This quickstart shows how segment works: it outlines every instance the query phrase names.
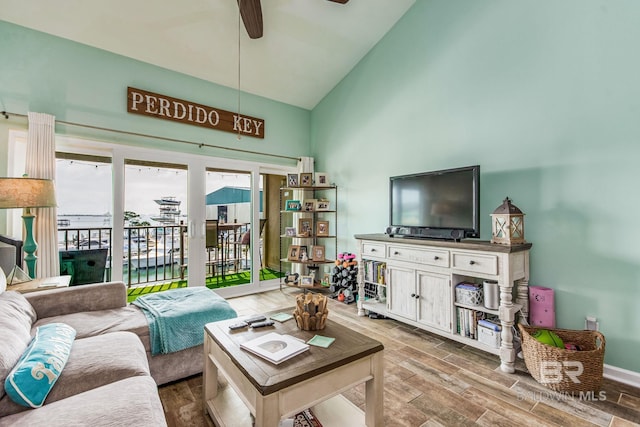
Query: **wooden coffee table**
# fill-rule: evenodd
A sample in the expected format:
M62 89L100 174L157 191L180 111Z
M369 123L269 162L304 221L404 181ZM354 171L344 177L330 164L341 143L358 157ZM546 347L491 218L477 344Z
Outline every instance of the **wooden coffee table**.
M204 396L204 407L216 425L225 425L223 411L238 411L224 403L218 393L218 371L220 371L232 390L255 418L255 427L277 427L282 418L291 416L341 393L361 383L365 383L365 405L364 423L370 427L383 425L383 344L328 319L324 331L300 331L293 319L265 328L230 331L228 327L240 319L232 319L207 324L205 328L205 363L203 375ZM317 334L336 338L329 348L310 346L309 350L278 365L273 364L240 348L239 344L264 334L274 332L292 335L307 341ZM276 312L293 312L292 308ZM268 317L272 313L264 313Z

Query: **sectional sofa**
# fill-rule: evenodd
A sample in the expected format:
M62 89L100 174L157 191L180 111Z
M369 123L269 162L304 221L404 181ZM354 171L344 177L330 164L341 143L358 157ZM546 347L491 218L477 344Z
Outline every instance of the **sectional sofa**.
M161 426L166 424L157 389L158 385L190 376L202 372L203 354L201 345L168 354L152 355L148 323L144 313L137 307L127 303L127 290L124 282L111 282L58 289L46 290L23 295L9 290L0 295L0 425L45 425L50 426L113 425ZM16 403L5 389L8 375L25 354L29 353L37 330L44 335L46 328L52 329L53 325L65 325L75 332L66 362L42 406L35 409Z

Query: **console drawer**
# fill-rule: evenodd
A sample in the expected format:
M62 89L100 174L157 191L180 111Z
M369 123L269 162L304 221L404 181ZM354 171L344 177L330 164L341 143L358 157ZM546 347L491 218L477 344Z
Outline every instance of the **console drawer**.
M373 257L384 258L386 253L385 248L386 250L385 244L377 243L364 242L362 245L362 257L364 258Z
M389 245L387 257L391 260L405 261L442 267L449 267L449 251L444 250L424 249L413 247Z
M459 270L463 270L471 272L489 274L494 275L498 275L498 257L494 255L483 255L452 251L452 267Z

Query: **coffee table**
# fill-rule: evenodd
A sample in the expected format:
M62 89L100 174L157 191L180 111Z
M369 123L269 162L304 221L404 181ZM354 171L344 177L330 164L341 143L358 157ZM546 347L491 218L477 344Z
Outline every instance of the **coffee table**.
M225 425L223 412L236 410L218 396L219 371L255 419L255 427L277 427L281 418L291 416L341 393L361 383L365 383L365 406L364 423L370 427L383 425L383 347L381 343L343 326L329 318L324 329L320 331L303 331L298 329L294 319L265 328L230 331L228 327L240 319L231 319L210 323L205 326L205 363L203 377L205 412L209 414L216 425ZM278 365L273 364L240 348L239 344L273 331L291 335L307 341L317 334L336 338L328 348L310 346L309 350ZM294 312L292 308L276 312ZM268 318L274 312L265 314Z

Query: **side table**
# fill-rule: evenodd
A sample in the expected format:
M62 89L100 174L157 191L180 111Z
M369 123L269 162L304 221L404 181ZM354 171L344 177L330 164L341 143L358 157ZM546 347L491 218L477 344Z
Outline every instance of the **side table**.
M29 281L7 286L7 290L17 291L21 293L26 293L39 291L49 289L68 287L71 280L71 275L64 275L62 276L34 279Z

